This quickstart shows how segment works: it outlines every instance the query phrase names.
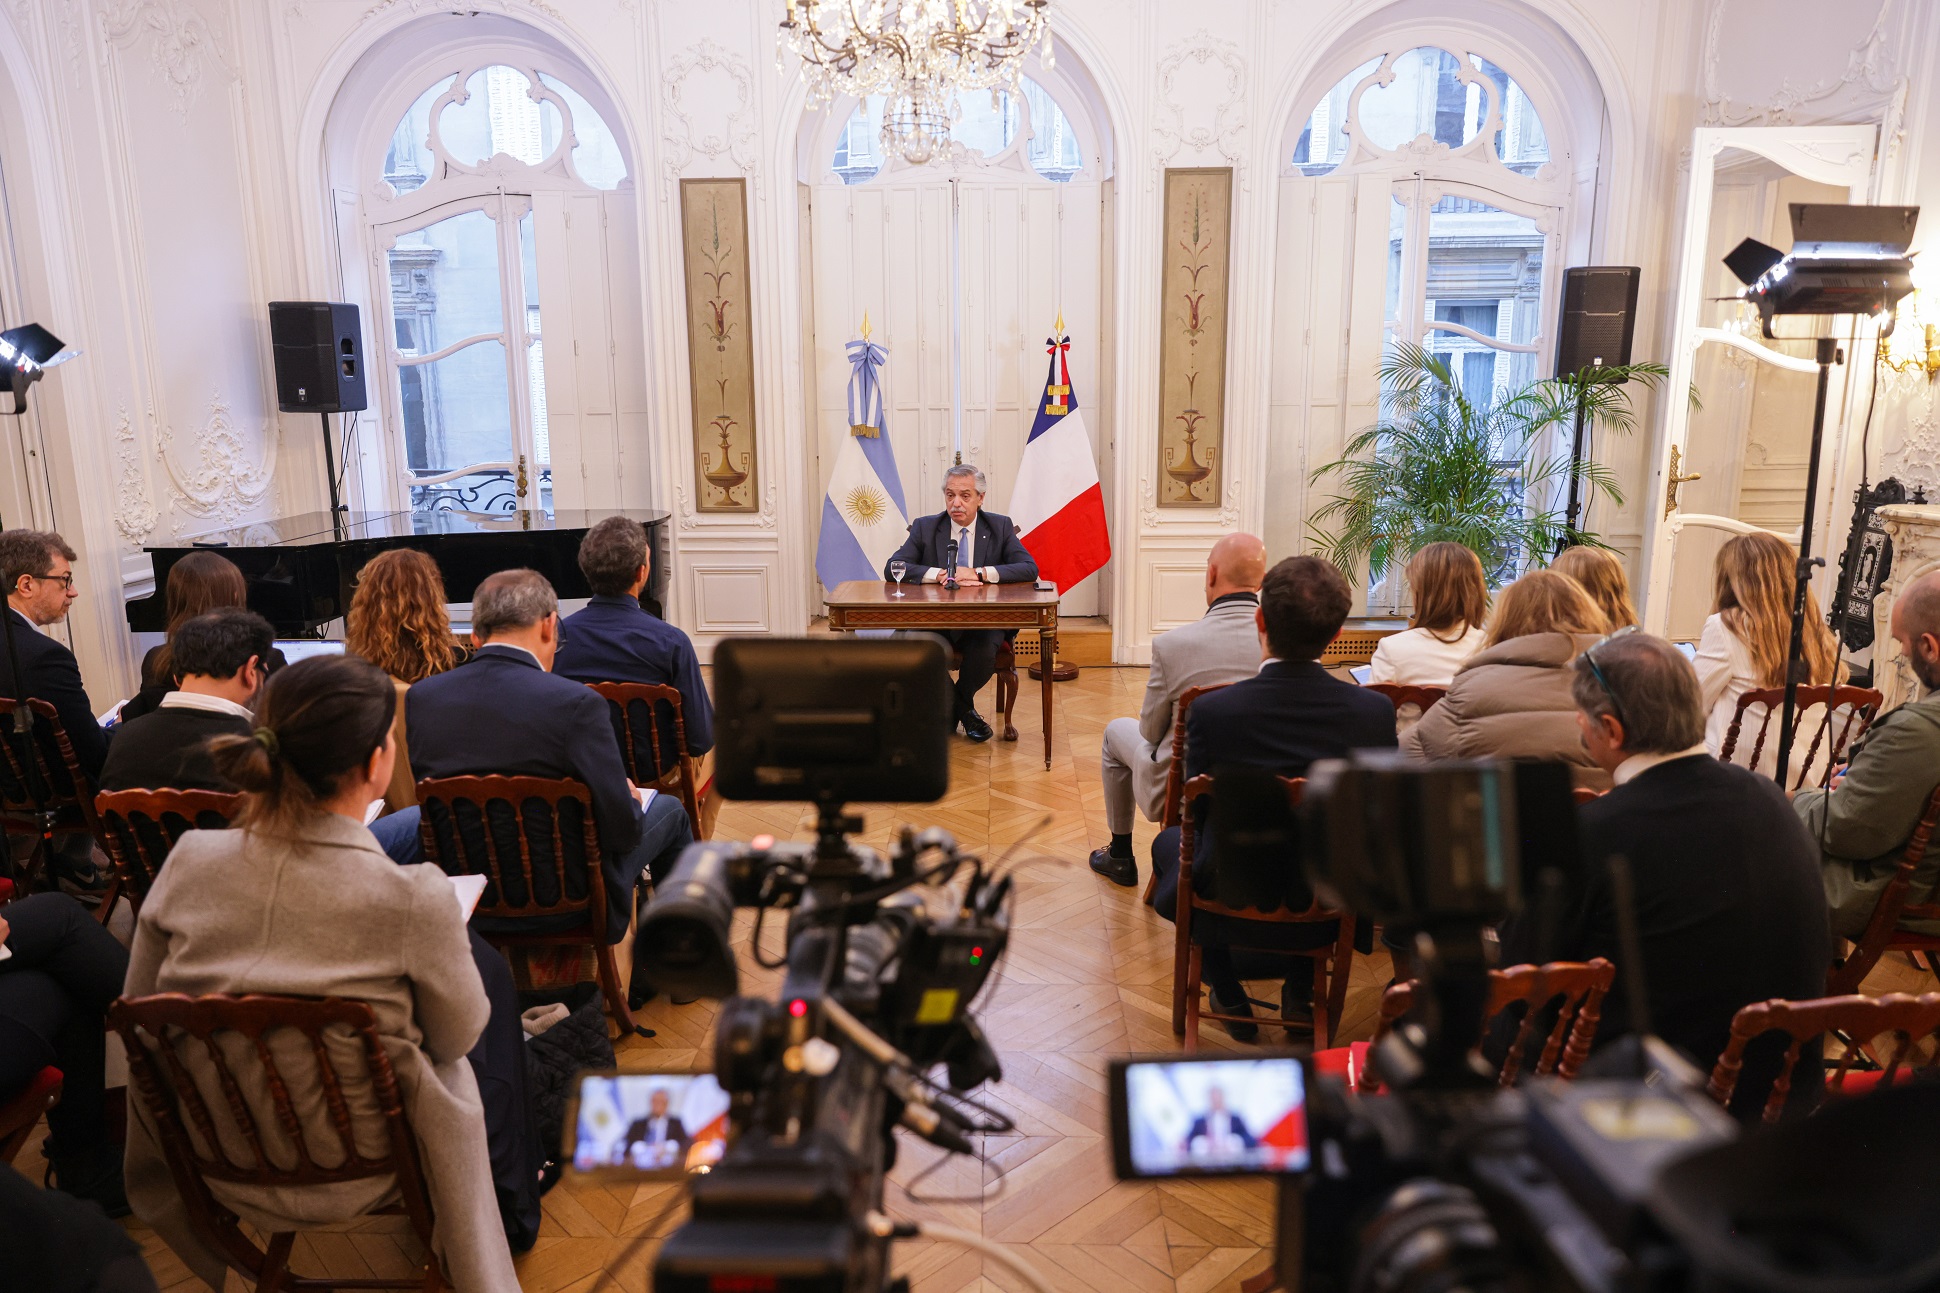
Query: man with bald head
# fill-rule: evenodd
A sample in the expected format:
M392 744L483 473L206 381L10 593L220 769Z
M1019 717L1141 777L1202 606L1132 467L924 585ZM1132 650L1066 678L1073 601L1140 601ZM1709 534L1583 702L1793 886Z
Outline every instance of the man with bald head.
M1940 651L1940 570L1913 580L1896 599L1889 627L1892 635L1924 694L1879 717L1852 751L1847 770L1828 789L1797 792L1792 804L1822 852L1821 871L1835 935L1855 939L1862 933L1940 779ZM1908 904L1933 902L1940 877L1940 832L1936 836L1914 874ZM1940 922L1907 922L1906 929L1940 935Z
M1161 820L1171 759L1173 724L1177 699L1190 688L1225 684L1254 676L1260 667L1261 649L1255 618L1267 562L1264 544L1255 536L1235 532L1216 542L1207 561L1205 588L1208 609L1200 620L1171 630L1153 641L1151 664L1140 717L1115 719L1105 728L1101 758L1110 844L1091 853L1090 866L1096 872L1122 886L1136 885L1137 876L1131 837L1134 804L1151 822Z

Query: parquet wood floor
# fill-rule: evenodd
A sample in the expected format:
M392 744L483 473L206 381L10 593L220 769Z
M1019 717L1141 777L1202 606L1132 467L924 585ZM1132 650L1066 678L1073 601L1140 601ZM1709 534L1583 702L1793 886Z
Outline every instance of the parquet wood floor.
M989 1095L1017 1124L1013 1135L983 1137L980 1161L952 1159L906 1136L885 1205L892 1216L945 1221L1021 1251L1059 1290L1112 1293L1193 1293L1230 1289L1264 1262L1271 1231L1269 1187L1259 1182L1128 1184L1114 1181L1109 1159L1104 1067L1113 1056L1178 1050L1169 1025L1170 925L1085 868L1085 855L1106 840L1098 759L1102 728L1112 717L1136 713L1146 677L1142 668L1091 668L1057 690L1055 766L1044 771L1035 686L1027 683L1017 709L1018 742L953 743L952 792L936 805L868 807L864 842L884 848L900 822L942 826L989 858L1011 853L1018 887L1011 946L981 1004L980 1018L1004 1062L1005 1078ZM529 1293L645 1290L654 1243L683 1219L675 1186L589 1183L569 1176L546 1197L543 1235L517 1266ZM347 1277L402 1273L415 1246L398 1219L375 1218L302 1237L293 1264L299 1272ZM623 1069L688 1068L710 1062L714 1011L704 1002L679 1008L657 1000L642 1015L657 1037L629 1039L619 1050ZM953 1245L899 1244L896 1263L919 1293L990 1293L1021 1288L1012 1275ZM721 813L717 837L744 840L764 831L792 839L812 839L811 817L792 805L732 804ZM1390 966L1379 953L1355 961L1341 1039L1368 1038ZM186 1293L202 1287L151 1233L131 1221L163 1290ZM1936 981L1893 958L1868 981L1867 991L1933 990ZM743 992L772 992L778 979L771 972L744 969ZM1207 1050L1245 1050L1209 1025L1201 1042ZM37 1144L17 1164L33 1180L40 1174ZM1142 859L1156 828L1140 821L1135 838ZM772 922L763 942L771 954L779 949L779 927Z

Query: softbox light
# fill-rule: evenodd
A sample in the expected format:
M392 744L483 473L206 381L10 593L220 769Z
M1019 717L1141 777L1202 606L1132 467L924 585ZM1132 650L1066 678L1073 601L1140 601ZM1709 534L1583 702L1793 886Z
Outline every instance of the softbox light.
M0 376L13 397L13 406L4 413L18 415L25 412L27 387L42 377L47 369L77 357L82 352L67 348L59 338L40 325L29 323L0 333Z

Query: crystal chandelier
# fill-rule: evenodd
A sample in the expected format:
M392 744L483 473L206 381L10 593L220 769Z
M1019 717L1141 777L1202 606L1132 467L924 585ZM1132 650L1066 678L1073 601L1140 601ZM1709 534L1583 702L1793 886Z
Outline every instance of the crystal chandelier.
M1017 91L1026 53L1041 48L1045 68L1053 66L1046 0L789 0L778 38L778 62L783 49L800 56L810 109L826 105L838 95L886 97L882 142L912 164L921 165L946 148L960 90Z

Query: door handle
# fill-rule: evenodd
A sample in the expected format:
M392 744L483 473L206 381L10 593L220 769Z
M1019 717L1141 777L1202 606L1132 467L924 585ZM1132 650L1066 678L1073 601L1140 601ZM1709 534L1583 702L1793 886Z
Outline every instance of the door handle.
M1702 473L1679 474L1681 452L1678 446L1671 446L1664 516L1666 520L1678 509L1679 501L1678 492L1681 483L1702 480Z

